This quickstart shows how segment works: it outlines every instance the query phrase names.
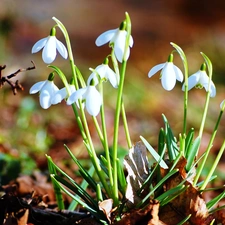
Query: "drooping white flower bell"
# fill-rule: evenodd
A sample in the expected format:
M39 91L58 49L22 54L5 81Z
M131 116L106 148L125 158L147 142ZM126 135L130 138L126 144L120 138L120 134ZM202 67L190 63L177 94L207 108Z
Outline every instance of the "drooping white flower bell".
M53 78L54 80L54 75L52 72L49 76L48 80L38 82L31 87L29 92L30 94L34 94L38 92L39 92L39 98L40 104L43 109L47 109L51 106L52 102L51 102L54 97L56 93L59 89L58 88L54 83Z
M90 83L92 79L93 81L94 79L95 86L99 81L99 79L105 80L109 80L111 84L114 88L117 88L119 83L119 78L116 74L108 65L108 60L106 57L106 59L103 64L102 64L98 66L94 69L89 69L92 71L93 71L90 75L87 81L87 83ZM99 76L99 78L97 77Z
M133 46L133 39L131 35L130 34L129 41L129 46L126 51L126 55L123 54L125 54L125 50L126 42L127 32L125 29L125 24L123 21L120 27L120 28L109 30L103 33L99 36L98 37L95 42L97 46L101 46L109 42L111 47L112 46L113 46L117 60L118 60L121 64L124 59L126 62L129 57L130 53L130 48L128 48Z
M61 55L62 57L66 59L68 57L68 53L66 48L63 43L58 40L55 35L56 33L56 29L53 27L51 30L50 35L47 37L43 38L35 43L33 47L31 52L34 53L35 53L39 51L43 48L42 57L43 61L47 64L48 64L52 63L55 59L56 58L57 50Z
M215 97L216 95L216 88L213 82L211 81L209 86L209 78L206 72L206 67L205 63L203 63L200 69L200 70L193 74L188 78L188 90L192 89L194 87L199 88L203 88L208 92L209 90L210 94L210 97ZM182 89L184 92L184 86L183 84Z
M68 89L67 91L66 87L63 88L57 91L51 101L51 102L53 105L56 104L60 103L64 98L66 100L72 93L76 91L75 86L73 84L69 84L69 92L71 93L68 93Z
M102 105L102 97L100 93L97 90L95 86L96 85L90 85L92 84L88 82L86 87L81 89L77 90L71 94L67 100L67 104L70 105L76 102L78 105L78 100L80 99L86 101L84 102L88 113L93 116L97 116L99 114L101 105ZM92 82L91 80L90 82Z
M155 66L149 71L148 76L149 78L156 74L160 69L161 71L160 76L162 85L165 90L169 91L173 89L175 87L176 81L177 80L180 82L184 81L183 80L183 75L181 71L178 67L173 64L173 54L170 54L170 55L167 62L166 63L162 63Z

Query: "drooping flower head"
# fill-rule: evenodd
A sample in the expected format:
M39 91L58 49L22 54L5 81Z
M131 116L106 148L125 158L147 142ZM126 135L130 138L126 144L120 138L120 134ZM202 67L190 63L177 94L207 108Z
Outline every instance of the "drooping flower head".
M216 88L212 80L211 82L206 72L206 65L204 62L201 66L200 70L193 74L188 78L188 90L192 89L194 87L202 89L204 87L205 90L210 92L210 97L215 97L216 95ZM183 84L182 89L184 92L184 86ZM210 85L209 83L210 81Z
M51 106L52 102L51 102L54 97L56 93L59 89L58 88L54 83L53 78L54 80L54 75L55 74L51 73L48 78L48 80L38 82L31 87L29 92L30 94L34 94L38 92L39 92L39 98L40 104L43 109L47 109Z
M87 83L90 83L92 79L93 80L96 85L99 81L99 78L106 81L109 80L111 84L114 88L117 88L119 83L119 78L116 74L108 65L108 58L106 58L102 64L98 66L94 69L90 68L90 69L92 72L89 77L87 81Z
M78 105L78 101L79 99L82 100L82 103L85 104L86 108L88 113L93 116L97 116L99 114L101 105L102 105L102 97L100 93L97 90L94 84L94 80L90 80L92 81L87 82L87 86L78 90L77 90L71 94L67 100L67 104L70 105L76 102L77 106Z
M72 93L76 91L74 84L69 84L68 87L69 89L68 91L66 87L65 87L57 91L51 101L51 104L54 104L52 105L60 103L64 98L65 100L68 99L68 98ZM68 92L69 91L69 94Z
M57 50L61 55L62 57L66 59L68 57L68 53L66 48L63 43L58 40L55 35L56 35L56 29L53 27L50 32L50 35L47 37L43 38L35 43L33 47L31 52L34 53L38 52L39 51L43 48L42 57L43 61L47 64L48 64L52 63L55 59L56 58Z
M149 78L156 74L159 70L161 70L160 77L162 85L165 90L169 91L173 89L176 83L176 79L177 80L180 82L184 81L183 80L183 75L181 71L178 67L173 64L173 54L170 54L166 63L162 63L155 66L149 71L148 76Z
M129 57L130 53L130 48L128 48L133 46L133 39L131 35L130 34L129 41L129 47L126 49L126 44L127 32L125 29L125 22L122 22L120 28L109 30L103 33L99 36L98 37L95 42L97 46L101 46L109 42L110 43L110 47L113 47L115 52L115 55L117 59L121 64L124 59L126 62ZM125 49L126 50L126 54L125 51Z

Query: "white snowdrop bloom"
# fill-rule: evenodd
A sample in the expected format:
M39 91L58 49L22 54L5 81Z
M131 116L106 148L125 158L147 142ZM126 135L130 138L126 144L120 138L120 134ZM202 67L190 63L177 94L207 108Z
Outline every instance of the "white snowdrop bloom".
M118 86L119 81L117 81L117 76L115 72L107 65L109 64L102 64L98 66L93 70L92 68L91 71L93 71L89 77L87 81L88 84L90 84L92 79L93 80L95 85L98 84L99 81L98 76L99 75L101 79L109 80L111 84L114 88L117 88Z
M128 48L133 46L133 40L132 36L130 36L129 41L129 46L127 49L125 57L124 54L126 42L127 32L126 30L121 30L119 28L115 29L109 30L103 33L99 36L98 37L95 42L97 46L101 46L109 42L111 46L111 44L113 44L116 58L121 64L124 59L126 62L129 57L130 53L130 48Z
M208 93L209 90L210 94L210 97L215 97L216 95L216 88L213 82L211 81L209 86L209 78L207 74L206 73L205 69L201 69L195 73L188 78L188 91L194 87L199 88L203 88L203 86ZM184 85L183 83L182 89L184 92Z
M69 97L67 101L67 104L70 105L79 100L77 99L85 100L85 105L87 110L89 114L93 116L97 116L100 110L100 108L102 104L102 98L101 94L97 91L96 87L91 85L89 85L84 88L82 88L72 93Z
M75 86L71 84L69 84L70 94L68 92L65 86L64 88L63 88L57 91L51 101L52 104L56 104L60 103L64 98L66 100L72 93L76 91Z
M57 86L54 84L53 80L44 80L46 81L41 81L36 83L31 87L29 92L30 94L34 94L38 92L39 92L39 98L40 104L43 109L47 109L51 106L52 102L51 102L55 95L58 90L59 90Z
M175 87L176 81L177 80L180 82L184 81L183 80L183 75L181 71L178 67L174 65L170 58L171 57L173 57L170 55L169 59L166 63L162 63L155 66L149 71L148 76L150 78L160 70L161 70L160 76L162 85L165 90L169 91L171 90Z
M55 59L56 58L57 50L61 55L62 57L66 59L68 57L68 53L66 48L63 43L58 40L55 35L55 28L52 28L49 36L41 39L42 40L37 41L32 48L32 53L35 53L43 49L42 56L43 61L47 64L48 64L52 63Z

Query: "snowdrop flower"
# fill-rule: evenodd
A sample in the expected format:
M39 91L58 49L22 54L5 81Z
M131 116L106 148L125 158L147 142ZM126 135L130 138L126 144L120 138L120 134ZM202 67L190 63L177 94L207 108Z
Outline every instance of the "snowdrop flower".
M29 92L30 94L34 94L38 92L40 93L39 98L40 104L43 109L48 109L51 105L52 104L51 101L55 95L55 93L59 90L57 86L53 83L54 75L52 72L49 76L48 80L38 82L31 87Z
M63 88L57 91L54 96L51 100L51 104L56 104L60 103L63 99L66 99L76 90L74 85L73 84L69 84L70 94L68 92L65 86L64 88Z
M93 70L94 69L89 69L92 71L93 71L89 77L87 81L87 83L90 83L92 79L93 80L94 80L95 85L99 82L98 75L101 79L108 80L109 80L111 84L114 88L117 88L118 86L117 76L115 72L108 66L108 62L107 59L104 63L98 66ZM118 78L119 80L119 77Z
M33 47L32 48L32 53L35 53L39 51L43 48L42 57L43 61L47 64L49 64L53 62L55 60L57 52L56 49L60 53L62 57L66 59L68 57L68 53L66 48L63 43L58 40L55 35L56 33L56 29L54 28L52 28L49 36L42 39L35 43Z
M210 93L210 97L215 97L216 95L216 88L213 82L211 81L209 86L209 78L207 74L206 73L206 67L205 63L203 63L199 71L198 71L192 75L188 78L188 90L192 89L194 87L198 88L202 88L204 87L207 92L209 91ZM183 84L182 90L184 91L184 86ZM209 89L207 88L209 87Z
M165 90L169 91L173 89L176 83L176 79L177 80L181 82L183 81L183 75L181 71L178 67L173 64L173 54L170 54L170 55L167 62L166 63L162 63L155 66L149 71L148 76L150 78L160 70L162 69L160 76L162 85Z
M100 110L100 108L102 104L102 97L100 93L97 90L95 86L89 84L84 88L82 88L72 93L69 97L67 101L67 104L70 105L78 101L78 99L86 100L85 101L86 108L89 114L93 116L97 116Z
M127 32L124 27L124 22L123 22L120 27L120 28L109 30L103 33L99 36L98 37L95 42L97 46L101 46L109 42L111 47L113 43L113 47L115 51L115 55L117 59L121 64L124 59L126 62L129 57L130 53L130 48L128 48L133 46L133 40L132 36L130 36L129 41L129 46L126 51L126 55L124 57L125 51Z
M225 106L225 99L221 102L220 106L221 110L224 110Z

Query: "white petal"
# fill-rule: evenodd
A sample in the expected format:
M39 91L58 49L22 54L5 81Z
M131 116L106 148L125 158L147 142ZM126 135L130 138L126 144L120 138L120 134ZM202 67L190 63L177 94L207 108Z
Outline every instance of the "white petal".
M164 67L166 63L162 63L160 64L159 64L155 66L149 71L148 75L149 79L151 77Z
M115 72L107 65L106 64L107 68L107 78L110 82L113 87L116 88L118 87L118 83L119 83L117 80L117 76Z
M107 70L107 65L103 64L100 65L95 68L95 70L99 75L101 78L101 79L106 78L107 78L107 74L106 76Z
M134 41L132 36L130 36L129 42L129 46L132 47L133 47Z
M45 46L48 39L48 37L47 37L45 38L44 38L36 42L32 48L31 52L34 53L38 52L39 51Z
M42 81L38 82L31 87L29 92L30 94L34 94L40 91L47 81Z
M91 85L92 79L94 81L94 85L97 85L99 82L99 80L97 76L99 76L94 72L92 73L91 74L88 78L87 83L88 86Z
M210 97L215 97L216 95L216 88L213 82L211 80L210 88L209 86L210 90L208 90L208 83L202 84L207 92L210 91Z
M69 105L73 104L73 103L78 101L78 99L82 99L82 97L87 90L87 88L82 88L72 93L67 100L67 104Z
M119 28L115 29L109 30L103 33L99 36L98 37L95 42L95 43L97 46L101 46L105 44L111 40L116 33L118 29Z
M177 80L181 82L183 81L183 73L182 72L177 66L173 65L173 67L176 77Z
M220 107L222 110L225 103L225 99L221 102Z
M56 47L60 54L63 58L67 59L68 55L67 49L66 48L62 42L56 39Z
M122 63L124 55L125 46L126 42L126 31L119 31L116 37L114 44L115 55L117 59L120 63ZM129 52L128 52L125 58L126 61L129 56Z
M216 95L216 88L213 82L211 80L210 91L210 97L215 97Z
M199 71L189 77L188 80L188 90L189 90L196 86L199 82L200 77L200 73L199 72L201 71Z
M93 116L97 116L100 110L100 108L102 104L102 97L100 93L96 90L95 86L89 86L86 93L85 92L86 104L86 108L89 114Z
M168 61L164 67L161 73L162 75L161 79L162 85L165 90L169 91L173 89L176 83L176 75L174 70L173 67L174 66L173 63L169 63Z
M48 40L43 50L42 55L43 60L46 64L50 64L51 63L55 60L56 56L56 37L54 36L50 36L48 39Z
M51 100L51 104L56 104L60 103L63 99L65 99L67 95L67 91L65 87L61 89L56 92L54 96Z
M39 101L40 99L40 104L43 109L48 109L51 105L51 97L50 93L46 90L44 90L40 92Z

